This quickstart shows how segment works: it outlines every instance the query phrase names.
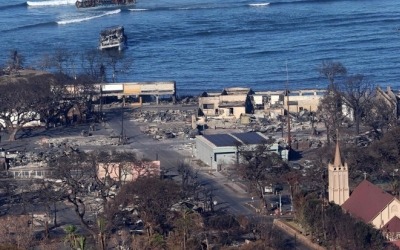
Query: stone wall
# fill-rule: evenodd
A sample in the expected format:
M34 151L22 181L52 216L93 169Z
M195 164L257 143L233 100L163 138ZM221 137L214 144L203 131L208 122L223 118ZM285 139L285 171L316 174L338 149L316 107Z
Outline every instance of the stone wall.
M273 224L282 230L283 230L289 234L297 239L295 240L300 242L311 249L316 250L326 250L325 248L314 243L308 238L299 231L290 225L286 223L282 220L278 219L274 219Z

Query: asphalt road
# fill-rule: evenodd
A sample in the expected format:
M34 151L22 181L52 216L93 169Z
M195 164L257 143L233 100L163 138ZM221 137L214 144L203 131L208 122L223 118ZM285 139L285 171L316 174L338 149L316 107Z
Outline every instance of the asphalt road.
M184 146L194 142L187 139L176 139L160 141L155 140L146 135L141 132L139 127L129 120L129 114L133 110L126 108L124 110L124 118L122 118L122 108L115 108L111 109L104 109L107 119L105 126L101 129L100 133L111 133L115 135L119 135L123 134L127 138L127 142L117 148L136 151L139 156L151 160L160 160L161 164L161 169L172 175L177 174L177 167L179 163L184 162L191 164L191 149ZM242 193L228 187L230 180L220 174L210 174L207 170L201 169L198 173L198 182L204 184L211 190L213 190L213 200L218 202L214 209L226 209L237 215L244 215L250 218L257 218L262 216L245 204L251 201L250 195ZM55 130L57 134L51 130L39 131L30 137L50 136L50 137L67 134L72 132L78 134L87 126L83 125L81 126L64 128L61 130ZM8 150L29 150L34 147L22 139L12 143L4 141L0 143L0 147L2 146ZM65 221L69 221L75 216L71 213L67 213L63 211L59 222ZM294 243L295 239L283 232L287 240ZM296 249L310 249L297 243ZM191 109L194 107L174 107L173 108ZM166 106L160 106L155 108L165 110ZM65 210L65 205L60 204L60 209ZM194 171L200 169L193 164ZM146 107L143 109L154 109L154 107ZM274 217L268 217L272 220Z
M181 146L190 142L186 139L182 140L176 139L161 141L154 140L141 132L138 126L128 119L130 110L125 109L125 115L123 120L121 115L122 109L115 109L111 110L106 110L108 126L113 129L116 134L121 134L122 128L124 129L124 135L128 138L126 144L120 147L137 151L139 155L146 159L155 160L160 160L161 164L161 169L171 174L177 174L177 167L180 162L190 163L191 153L189 148L186 153L182 150L176 150L177 146ZM244 195L234 191L225 185L229 180L220 175L213 175L204 170L198 172L198 182L206 185L209 189L213 190L214 200L218 202L214 209L226 209L237 215L244 215L250 218L256 218L260 216L255 210L246 205L251 199L250 195ZM293 249L305 250L310 248L296 241L293 237L282 231L284 237L293 247ZM269 217L272 221L274 217ZM194 170L198 169L194 166ZM275 197L270 198L274 200Z
M137 151L140 157L152 160L160 160L162 170L171 175L177 174L177 166L182 162L190 163L190 149L178 150L182 153L177 152L177 148L192 141L185 139L177 139L158 141L151 138L141 132L139 127L129 120L126 115L123 126L125 135L128 139L127 144L122 146L123 148ZM215 196L215 200L221 205L225 204L230 208L227 208L236 214L251 215L253 211L246 206L245 207L244 202L248 201L249 197L241 197L234 193L223 185L226 180L221 177L215 177L201 171L198 171L198 183L206 183L209 189L213 190ZM121 132L122 124L121 109L107 112L108 125L116 132Z

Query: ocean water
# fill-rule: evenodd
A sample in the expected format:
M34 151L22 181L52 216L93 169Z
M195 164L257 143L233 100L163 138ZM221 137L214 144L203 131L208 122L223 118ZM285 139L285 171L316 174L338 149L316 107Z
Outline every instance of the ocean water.
M389 85L396 89L400 89L400 0L244 0L139 0L135 6L85 9L76 9L74 0L10 1L0 0L0 65L5 63L11 50L16 49L24 56L26 66L36 67L45 54L50 54L61 47L78 56L98 46L99 32L106 27L123 24L128 38L128 49L123 52L127 59L132 62L129 69L117 74L117 82L136 81L176 81L178 92L198 94L202 91L221 90L226 87L242 86L260 90L284 89L287 82L289 89L324 88L328 82L317 72L323 60L333 60L342 62L351 74L364 74L368 80L383 87Z

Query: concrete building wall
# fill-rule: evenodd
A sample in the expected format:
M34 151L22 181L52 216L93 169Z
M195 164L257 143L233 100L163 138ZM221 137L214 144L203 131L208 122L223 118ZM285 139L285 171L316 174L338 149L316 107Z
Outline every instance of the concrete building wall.
M220 98L220 102L243 102L243 104L246 100L248 96L246 95L221 95Z
M271 105L275 105L280 104L280 102L283 97L283 95L279 94L271 94L270 99L270 103Z
M395 216L399 217L400 219L400 201L397 199L395 199L389 203L372 221L371 224L377 228L379 229L381 228Z
M150 162L143 162L139 164L132 163L110 163L106 164L100 163L97 167L97 175L100 180L106 177L112 179L116 181L123 181L121 182L130 181L134 181L138 178L142 176L155 175L160 175L160 161L154 161Z
M222 165L231 164L236 162L236 147L217 147L213 144L208 141L202 136L196 136L196 157L204 163L210 166L210 169L217 170L218 165Z
M209 97L199 97L199 108L203 110L204 115L209 116L213 116L218 115L215 111L219 109L219 103L220 101L219 96L211 96Z
M289 102L297 102L297 105L290 105L289 110L291 112L299 112L303 109L306 109L310 111L316 111L318 108L319 103L322 97L323 96L317 95L301 95L297 96L289 96ZM286 109L287 107L287 97L285 97L284 100L284 105Z
M336 166L333 164L328 164L328 174L329 188L328 186L329 192L329 202L333 202L338 205L342 205L349 197L348 171L348 167L346 162L344 165Z
M238 158L238 148L235 146L230 146L218 147L213 144L207 140L202 136L197 136L196 141L195 156L204 163L210 166L212 170L217 170L219 166L229 165L234 164L241 161ZM270 148L271 153L275 153L281 156L282 160L288 160L288 150L280 150L278 144L273 144ZM248 150L255 149L258 145L247 145L246 148ZM259 134L263 136L260 132Z
M113 94L117 96L122 95L175 95L176 91L176 86L175 82L171 81L172 82L130 82L114 84L106 84L96 85L96 89L98 85L98 92L100 92L100 87L103 93L104 94L109 95Z
M264 96L260 95L253 95L254 104L259 106L263 106L264 105L263 98L264 100Z
M219 116L224 118L233 117L239 119L241 114L246 113L245 103L247 99L247 95L234 95L230 96L226 95L218 95L220 96L199 97L199 107L203 112L205 116ZM242 102L243 106L232 105L236 102ZM230 107L229 103L233 103ZM224 107L219 107L222 106Z
M108 92L109 91L123 91L124 87L123 84L104 84L106 85L101 85L102 91Z
M220 111L221 116L224 118L235 117L233 118L239 119L241 115L246 113L246 110L244 106L243 107L239 107L225 108L221 108Z
M229 164L228 165L236 163L237 157L236 159L237 152L236 147L216 147L213 152L214 158L212 162L213 166L212 165L213 169L219 168L217 167Z
M213 153L214 155L213 148L213 144L212 144L206 140L203 136L197 136L196 139L196 157L204 163L212 167L213 157L214 159Z

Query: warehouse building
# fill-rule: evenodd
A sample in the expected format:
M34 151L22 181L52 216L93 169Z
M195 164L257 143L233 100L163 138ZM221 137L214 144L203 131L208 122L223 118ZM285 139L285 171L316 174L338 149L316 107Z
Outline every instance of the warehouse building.
M268 139L266 136L258 132L246 132L242 133L219 134L196 136L196 157L206 164L210 166L210 170L221 170L222 167L234 164L239 162L239 147L243 146L252 147L267 143ZM288 150L279 146L277 143L270 146L270 151L279 154L283 160L288 160Z

